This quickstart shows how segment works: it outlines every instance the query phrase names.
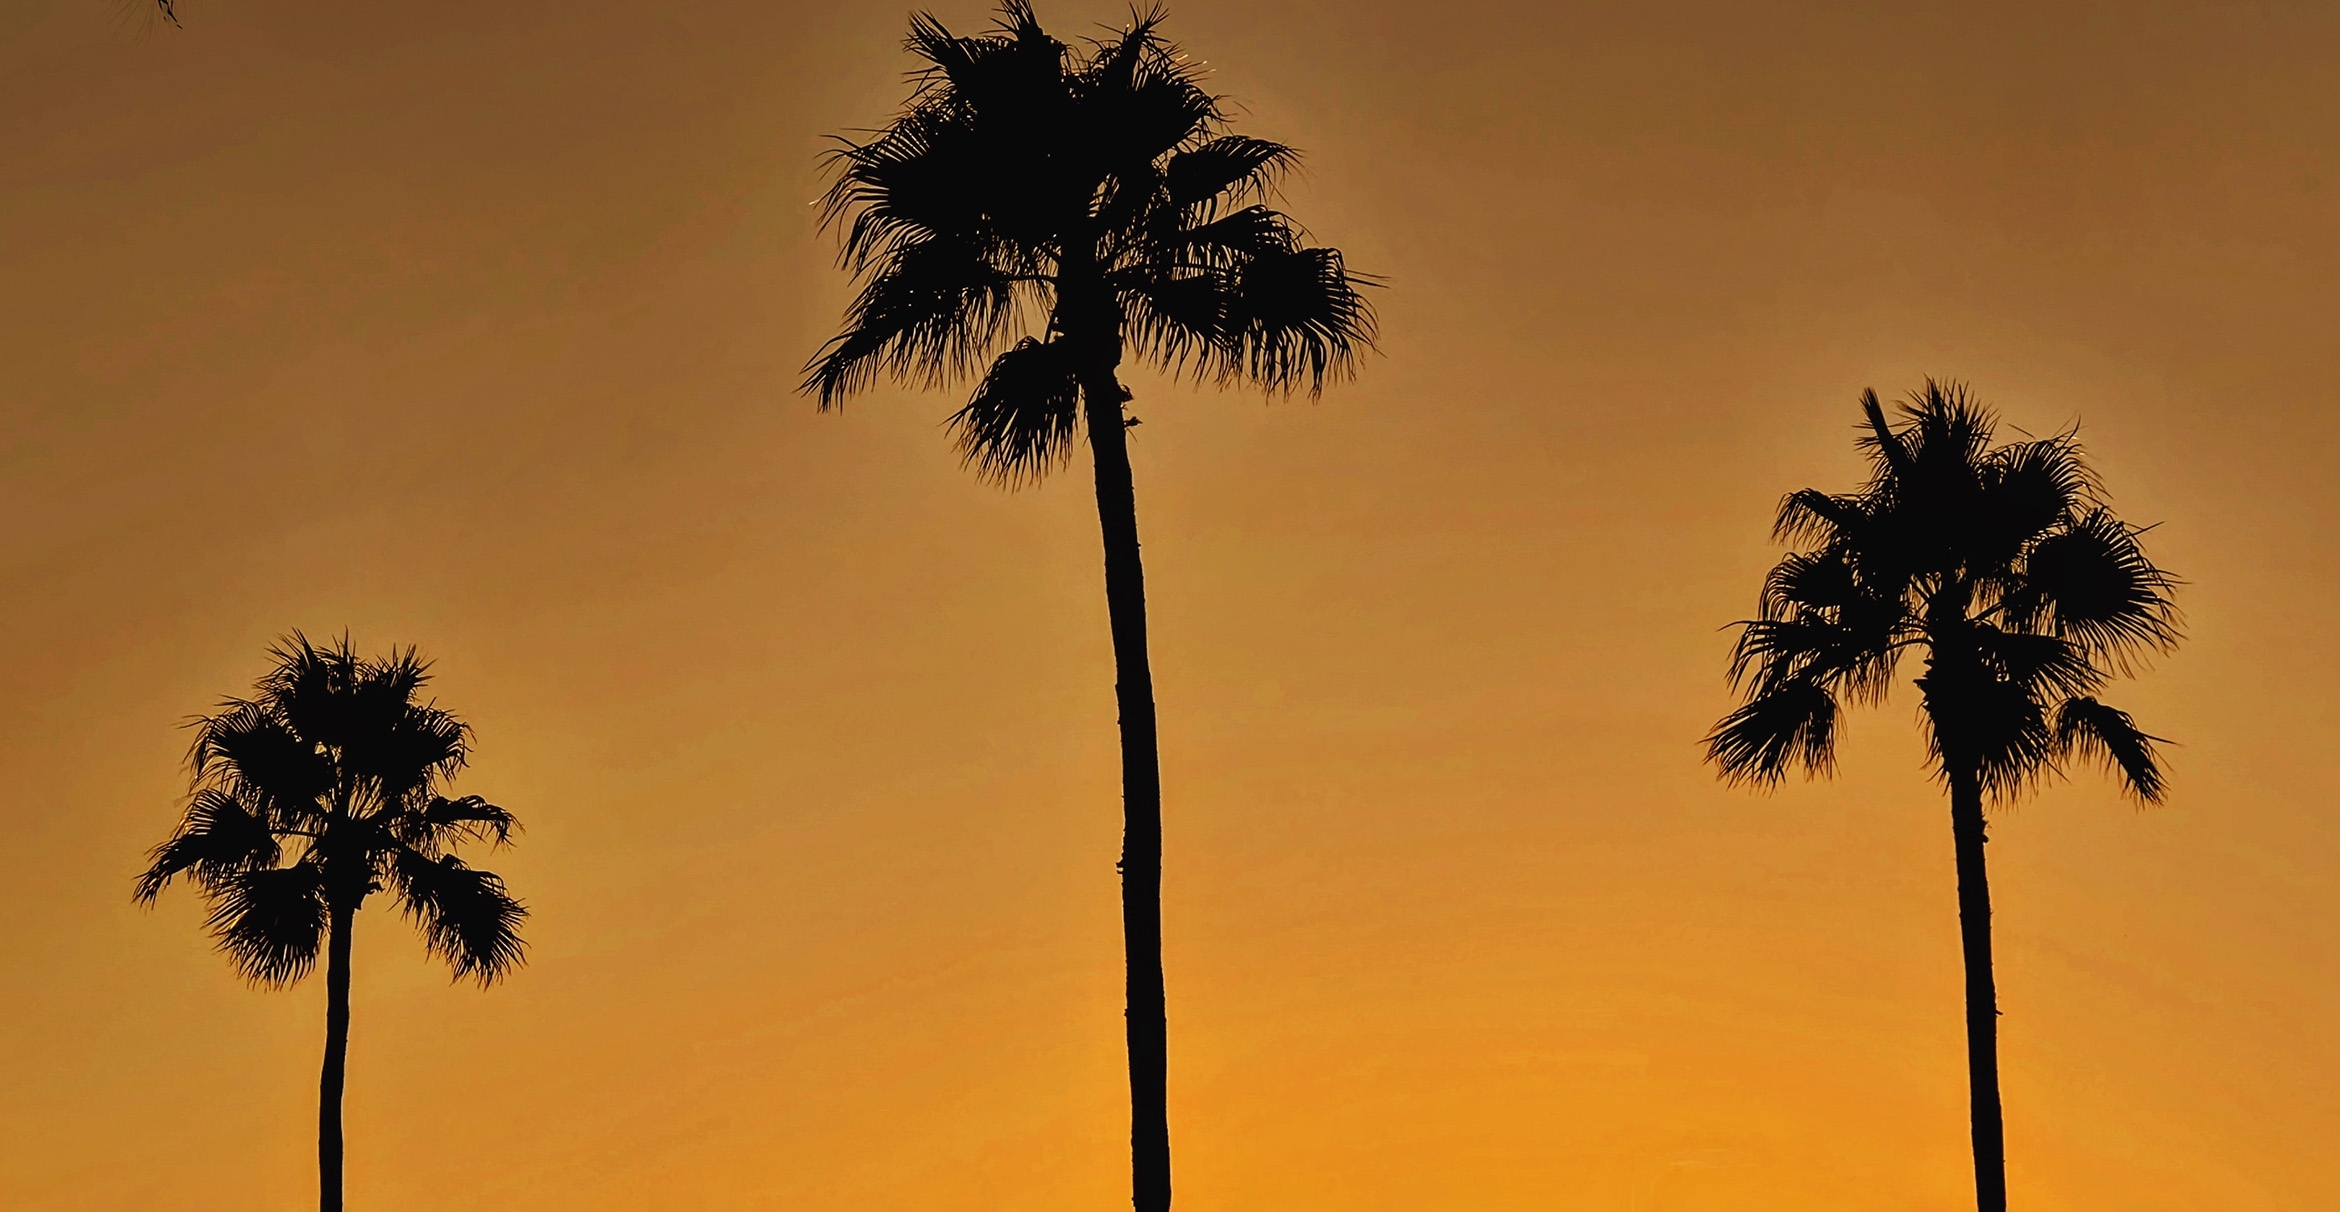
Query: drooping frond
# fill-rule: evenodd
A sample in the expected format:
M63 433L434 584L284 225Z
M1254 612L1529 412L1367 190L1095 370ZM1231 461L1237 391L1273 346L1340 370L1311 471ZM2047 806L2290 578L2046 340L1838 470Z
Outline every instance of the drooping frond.
M1928 702L1937 708L1925 715L1932 750L1938 758L1971 766L1985 795L2000 803L2015 799L2035 776L2049 767L2055 753L2050 707L2033 688L2006 678L1986 677L1962 687L1955 712L1942 710L1930 693ZM1944 732L1955 728L1955 749Z
M219 886L237 874L275 866L281 856L281 847L267 820L219 788L207 787L196 790L180 825L171 838L151 852L151 866L138 878L133 897L142 904L152 904L161 891L182 874L189 875L206 888Z
M838 407L846 396L869 387L881 372L934 384L965 371L1012 325L1015 315L1015 279L974 248L960 242L924 238L904 247L867 281L849 309L846 330L828 344L809 367L803 389L816 395L823 409Z
M1837 702L1825 688L1808 681L1790 681L1754 694L1738 709L1727 715L1705 739L1708 757L1728 781L1775 785L1793 767L1817 774L1833 769Z
M1785 619L1800 611L1840 609L1864 597L1847 553L1840 545L1831 545L1813 553L1791 553L1781 559L1767 575L1759 600L1760 619Z
M1730 682L1751 696L1794 682L1810 682L1859 703L1880 701L1889 688L1901 655L1913 642L1912 623L1892 583L1880 590L1855 564L1849 546L1839 539L1814 552L1788 554L1767 575L1756 619L1741 622L1729 669Z
M1287 217L1263 205L1251 205L1193 226L1174 229L1157 238L1166 246L1155 254L1161 261L1182 270L1237 270L1258 258L1287 254L1300 249L1300 238Z
M1320 393L1328 378L1352 373L1358 353L1374 344L1376 323L1374 313L1337 249L1313 247L1253 255L1238 271L1234 296L1226 313L1227 347L1219 363L1222 380L1247 379L1273 392L1290 392L1304 385L1311 395Z
M1301 390L1317 395L1328 381L1352 373L1358 356L1373 345L1377 321L1361 290L1366 283L1346 269L1337 250L1318 247L1236 247L1230 240L1274 230L1254 209L1223 219L1204 235L1221 243L1189 246L1225 261L1223 265L1203 263L1130 288L1131 341L1172 371L1187 371L1225 383L1248 381L1279 395Z
M1987 676L2012 686L2020 693L2043 701L2093 691L2107 679L2104 671L2093 665L2084 649L2058 636L2004 630L1979 623L1969 631L1969 641Z
M433 859L409 848L398 852L392 866L393 883L403 908L423 932L429 951L449 963L457 980L471 978L483 986L492 984L524 962L524 946L518 932L528 910L509 894L499 876L472 868L450 854Z
M324 938L329 912L321 867L307 861L289 866L234 871L207 886L212 905L206 926L244 978L261 985L280 987L299 981L312 967Z
M1059 341L1042 342L1028 337L998 357L972 397L950 420L962 458L988 477L1010 484L1036 480L1069 457L1079 422L1079 386L1067 346Z
M1827 617L1816 611L1803 611L1790 618L1752 620L1742 623L1729 672L1731 682L1758 696L1782 686L1807 682L1862 702L1878 701L1885 694L1905 644L1894 634L1895 619L1882 611L1851 610L1841 619Z
M2055 743L2059 751L2099 762L2119 775L2126 790L2142 804L2161 803L2166 786L2156 747L2162 741L2143 732L2126 713L2087 697L2074 697L2061 705L2055 721Z

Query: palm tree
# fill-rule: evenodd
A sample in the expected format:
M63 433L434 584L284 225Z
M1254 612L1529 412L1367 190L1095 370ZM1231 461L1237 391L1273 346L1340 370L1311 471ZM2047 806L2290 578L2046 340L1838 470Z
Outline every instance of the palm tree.
M1882 703L1903 653L1922 649L1925 671L1918 677L1930 762L1949 790L1964 958L1971 1123L1978 1205L1985 1212L2003 1212L2006 1202L1988 885L1984 860L1986 800L2006 802L2076 757L2105 763L2140 803L2159 802L2165 785L2155 743L2125 714L2092 697L2115 674L2133 672L2140 657L2173 648L2179 633L2170 591L2177 582L2147 559L2135 528L2115 518L2073 432L1993 446L1995 419L1957 384L1927 382L1891 424L1873 390L1862 397L1870 481L1851 496L1802 489L1783 499L1774 537L1809 548L1781 559L1764 582L1757 619L1742 623L1729 674L1745 699L1706 739L1708 756L1728 779L1774 786L1793 766L1817 774L1833 768L1839 702Z
M320 1208L327 1212L342 1209L342 1093L348 1040L351 936L356 913L371 893L388 890L456 976L490 986L524 960L518 927L527 913L495 874L466 865L453 851L464 841L506 844L517 826L510 813L476 796L448 799L441 791L468 759L472 730L457 717L415 696L428 680L427 666L411 647L376 661L355 656L347 639L320 649L297 632L270 652L276 663L249 699L228 699L216 714L196 719L190 757L192 793L181 823L136 883L135 899L148 905L181 874L193 881L209 905L208 929L240 973L254 984L285 988L309 974L321 949L326 953L327 1013L319 1115Z
M1075 49L1046 34L1024 0L1010 0L986 35L957 37L929 14L913 17L907 48L922 63L905 108L882 130L840 141L823 221L842 232L842 262L860 282L843 331L809 363L805 387L828 410L884 374L929 385L981 375L967 404L950 418L961 454L976 471L1005 484L1028 482L1064 465L1083 431L1092 454L1117 681L1125 821L1122 864L1132 1105L1133 1201L1138 1212L1161 1212L1171 1201L1166 1101L1166 1026L1160 952L1160 788L1143 585L1127 433L1134 424L1117 370L1127 352L1175 374L1315 393L1373 343L1373 314L1337 250L1307 245L1297 224L1267 203L1297 154L1285 145L1231 133L1223 103L1204 89L1202 69L1159 35L1160 9L1135 17L1128 28Z

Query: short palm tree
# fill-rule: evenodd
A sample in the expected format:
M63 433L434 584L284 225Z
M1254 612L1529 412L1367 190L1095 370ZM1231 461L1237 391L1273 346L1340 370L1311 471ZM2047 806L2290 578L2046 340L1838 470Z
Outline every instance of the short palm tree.
M2179 637L2169 577L2146 558L2134 528L2113 515L2073 433L1994 446L1995 418L1957 385L1928 382L1891 422L1873 391L1862 398L1871 479L1857 494L1831 495L1807 488L1784 498L1775 536L1808 549L1782 558L1764 582L1758 618L1742 624L1730 672L1745 701L1707 737L1708 755L1728 779L1773 785L1793 767L1819 774L1832 768L1840 702L1881 703L1904 653L1923 652L1920 690L1930 758L1950 797L1965 971L1971 1126L1979 1207L1985 1212L2005 1209L2004 1147L1997 1070L1997 1023L1984 849L1986 800L2005 802L2075 757L2103 761L2140 802L2158 802L2165 785L2153 738L2093 694L2148 652L2169 650Z
M454 852L460 842L507 843L516 825L510 813L475 796L447 799L442 790L468 759L472 731L453 714L415 697L427 681L427 666L411 648L378 660L359 658L346 640L320 649L297 632L270 652L276 663L249 699L227 700L218 713L197 719L190 757L192 793L181 823L136 883L135 898L149 905L176 877L188 876L209 903L208 928L242 975L261 986L286 987L309 974L321 950L326 954L327 1014L319 1116L320 1208L332 1212L342 1208L342 1092L348 1039L351 939L355 915L370 894L387 890L420 929L429 950L449 963L457 977L492 985L524 959L518 929L526 911L495 874L466 865Z
M1222 102L1203 88L1201 68L1159 35L1159 9L1077 50L1048 35L1023 0L1011 0L989 33L963 38L924 14L913 19L907 47L922 63L906 107L886 128L838 147L824 220L842 231L843 261L861 283L842 332L811 361L805 386L827 410L884 374L932 385L962 376L978 384L951 422L962 454L977 471L1008 484L1035 479L1065 464L1083 433L1093 461L1120 718L1126 832L1122 863L1132 1104L1133 1198L1138 1212L1159 1212L1170 1205L1165 1001L1160 956L1160 785L1139 544L1120 367L1126 352L1174 373L1312 394L1372 345L1373 314L1337 250L1308 246L1295 222L1268 204L1296 152L1278 143L1230 133Z

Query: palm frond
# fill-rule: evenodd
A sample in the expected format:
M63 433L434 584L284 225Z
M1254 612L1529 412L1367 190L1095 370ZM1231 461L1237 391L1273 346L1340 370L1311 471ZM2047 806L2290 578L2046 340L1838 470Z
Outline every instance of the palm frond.
M1808 773L1825 773L1833 768L1836 735L1837 701L1825 688L1808 681L1790 681L1756 694L1731 714L1727 715L1705 739L1708 760L1714 763L1727 781L1738 783L1777 784L1791 768L1801 767Z
M1759 599L1759 617L1763 619L1784 619L1801 610L1821 610L1841 608L1861 596L1852 566L1841 546L1834 544L1812 553L1792 553L1782 558L1767 575Z
M1929 472L1969 483L1977 478L1995 432L1997 418L1958 381L1937 381L1929 376L1920 390L1911 393L1900 408L1906 422L1899 432L1901 448L1907 453L1908 465L1900 474L1906 477L1923 477Z
M849 309L847 330L830 342L807 368L804 390L816 394L823 410L840 406L845 396L870 386L881 371L936 384L952 374L966 372L1012 323L1015 312L1014 280L973 249L931 239L909 245L869 279Z
M332 787L335 775L332 759L317 744L293 732L273 699L265 701L228 700L217 714L196 719L191 725L195 735L187 761L195 785L223 788L255 808L272 825L289 828L322 812L321 801Z
M1203 269L1141 276L1127 286L1124 297L1128 312L1125 331L1132 345L1174 374L1193 372L1200 378L1210 374L1212 352L1227 343L1229 302L1234 292L1231 274L1225 270Z
M2120 776L2126 790L2142 804L2161 803L2166 787L2156 746L2166 742L2142 732L2128 714L2088 697L2074 697L2063 703L2056 714L2055 745L2058 751L2098 761Z
M392 864L392 881L404 909L423 932L429 952L447 961L457 980L471 978L484 987L500 979L525 961L524 945L517 931L528 910L508 893L501 879L492 873L472 868L450 854L432 858L410 848L399 851Z
M1211 139L1171 156L1165 168L1163 184L1172 208L1181 213L1210 204L1241 204L1271 198L1276 182L1298 164L1299 152L1283 144L1247 136L1230 134Z
M1029 4L1021 0L1004 3L989 35L957 36L930 13L913 13L905 49L928 65L916 75L920 85L914 101L945 91L960 97L986 97L996 90L986 87L999 76L1002 61L1020 50L1025 53L1027 68L1036 43L1053 43L1040 28ZM1045 47L1060 61L1063 47L1059 44Z
M133 897L141 904L152 904L161 891L180 875L188 874L204 887L217 887L240 873L274 866L281 858L281 847L267 820L219 788L199 788L192 797L181 824L170 839L152 851L150 866L137 880Z
M1071 76L1072 122L1066 132L1065 152L1089 164L1101 183L1136 166L1148 166L1174 150L1210 136L1224 119L1218 99L1201 87L1202 66L1187 60L1157 34L1164 15L1159 7L1133 17L1131 25L1117 37L1092 43L1092 53Z
M441 781L453 777L468 761L472 739L471 727L455 716L434 706L407 702L346 752L343 763L352 774L366 782L384 805L405 805L426 800Z
M2102 491L2077 439L2077 431L2067 431L2049 438L2008 444L1990 452L1985 462L1989 490L1985 497L1991 516L1983 521L2005 542L2016 548L2067 525L2092 507Z
M1776 542L1814 541L1829 542L1841 537L1855 537L1870 520L1866 503L1857 498L1832 495L1808 487L1788 494L1780 502L1771 533Z
M322 870L312 862L231 872L207 887L212 907L206 925L241 974L254 983L278 988L298 981L312 968L330 919Z
M1914 462L1906 440L1890 423L1881 400L1873 389L1864 389L1859 401L1867 431L1855 443L1870 453L1877 466L1875 484L1908 475Z
M2021 693L2041 700L2086 693L2102 685L2108 676L2088 659L2087 650L2059 636L2009 631L1979 623L1970 630L1970 641L1989 675L2017 687Z
M1891 566L1884 553L1864 553L1841 531L1819 550L1785 556L1766 577L1758 602L1759 619L1787 619L1810 611L1852 630L1878 646L1899 642L1916 623L1909 600L1910 585L1906 570Z
M485 842L498 848L509 844L512 836L522 828L511 812L476 795L453 799L435 795L421 810L398 813L388 825L390 839L435 858L461 842Z
M1174 275L1131 292L1133 342L1167 368L1227 382L1249 381L1273 393L1320 392L1328 380L1351 373L1359 354L1374 347L1375 313L1360 288L1370 283L1348 272L1337 249L1305 247L1282 250L1264 248L1231 256L1228 269Z
M1832 618L1818 611L1801 611L1787 618L1749 620L1742 624L1729 669L1731 683L1755 696L1792 683L1809 682L1862 703L1880 701L1889 688L1904 644L1895 633L1898 617L1889 609L1851 608Z
M271 651L277 663L260 685L261 699L290 732L309 743L339 750L368 723L356 690L364 675L363 664L345 636L332 646L319 648L297 629Z
M2048 768L2054 756L2054 736L2047 706L2030 686L2000 677L1989 677L1960 687L1954 712L1943 712L1933 701L1926 716L1930 747L1945 766L1965 764L1977 774L1983 792L1996 802L2015 800L2038 773Z
M1035 481L1068 459L1079 422L1079 387L1068 346L1058 341L1043 342L1027 337L997 358L968 403L952 416L949 423L964 461L988 477L1010 485Z
M2023 557L2020 611L2045 617L2040 624L2119 664L2148 651L2167 652L2181 636L2171 592L2177 580L2151 563L2138 540L2139 532L2099 506L2066 529L2038 540Z
M1257 258L1288 254L1300 249L1300 237L1286 216L1263 205L1255 205L1236 210L1211 221L1175 231L1167 238L1163 257L1182 269L1240 269Z

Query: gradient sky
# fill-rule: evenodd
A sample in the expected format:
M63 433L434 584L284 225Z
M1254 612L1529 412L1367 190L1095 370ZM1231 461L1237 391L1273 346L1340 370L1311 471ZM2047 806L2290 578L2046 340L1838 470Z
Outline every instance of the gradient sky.
M1855 483L1855 396L1956 375L2033 433L2079 422L2119 506L2186 583L2187 647L2111 697L2177 743L2170 805L2141 813L2087 774L2003 815L1993 845L2011 1183L2026 1212L2340 1207L2340 816L2335 815L2340 406L2340 9L2324 3L1578 4L1180 0L1170 24L1258 131L1310 153L1290 208L1380 275L1385 354L1316 404L1133 381L1167 793L1167 946L1179 1208L1198 1212L1971 1208L1947 805L1919 770L1912 694L1853 720L1840 778L1757 795L1716 785L1695 741L1727 706L1724 624L1750 611L1780 493ZM182 801L183 720L249 685L285 629L423 646L482 746L461 787L513 807L529 832L494 862L532 906L530 966L492 993L453 986L387 906L360 917L348 1110L352 1209L1101 1209L1127 1205L1111 674L1087 470L1014 494L962 473L939 426L954 397L886 389L822 417L793 388L847 292L809 205L825 133L880 122L903 94L899 4L182 0L185 31L147 30L132 0L8 0L0 8L0 613L0 1198L10 1210L294 1208L311 1198L322 985L254 992L205 944L193 894L136 909L129 884ZM1067 35L1125 11L1107 0L1052 0L1041 16Z

